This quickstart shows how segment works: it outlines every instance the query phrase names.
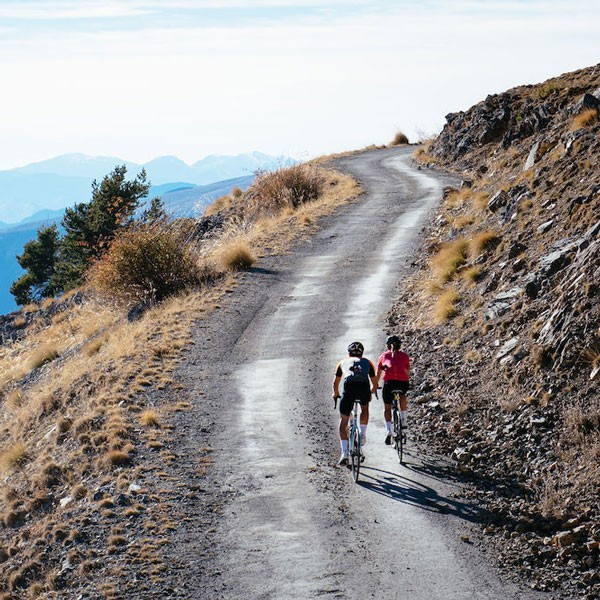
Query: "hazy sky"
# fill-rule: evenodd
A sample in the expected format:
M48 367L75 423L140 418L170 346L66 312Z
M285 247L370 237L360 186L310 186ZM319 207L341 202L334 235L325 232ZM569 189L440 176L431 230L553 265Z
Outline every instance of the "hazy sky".
M170 153L190 163L210 154L235 154L252 150L304 157L389 142L399 128L413 140L440 131L446 113L465 109L489 95L523 83L538 83L557 74L600 63L600 1L594 0L189 0L0 0L0 170L70 152L115 156L140 163Z

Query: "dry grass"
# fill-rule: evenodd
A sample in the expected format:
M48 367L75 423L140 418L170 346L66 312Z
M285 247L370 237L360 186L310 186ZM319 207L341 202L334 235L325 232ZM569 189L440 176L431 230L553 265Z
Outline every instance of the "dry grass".
M460 297L456 290L451 288L442 293L442 294L435 303L433 314L435 322L439 324L446 322L451 318L457 315L458 311L456 307Z
M501 239L498 233L492 230L486 230L475 235L469 242L469 253L472 259L476 259L485 252L489 252L496 248Z
M16 470L25 464L29 457L28 451L26 446L23 442L18 442L0 454L0 467L6 470Z
M277 213L284 208L289 207L295 209L320 197L324 189L325 179L321 168L308 164L299 164L288 167L284 167L271 171L257 173L255 180L245 194L248 213L255 215L260 215Z
M434 139L423 140L420 146L413 152L413 157L416 162L427 164L435 163L436 159L430 152L432 144L433 146Z
M153 410L146 410L141 414L139 418L142 425L146 427L160 427L160 420L157 413Z
M226 270L233 271L240 271L249 270L256 261L256 257L248 245L242 240L233 240L222 249L220 257L220 263Z
M571 130L576 130L591 126L598 122L598 110L594 108L589 109L585 110L579 114L574 118L572 123Z
M431 266L439 281L443 282L447 282L452 280L456 274L457 270L466 262L468 252L469 244L465 238L460 238L442 245L436 255L431 259Z
M401 131L397 131L390 145L392 146L405 145L409 143L408 137Z
M44 344L37 348L31 353L28 366L31 370L38 368L58 358L59 352L54 344L48 343L49 344Z
M466 268L461 274L464 278L472 283L478 282L481 278L483 274L483 269L479 266L471 266L473 267Z

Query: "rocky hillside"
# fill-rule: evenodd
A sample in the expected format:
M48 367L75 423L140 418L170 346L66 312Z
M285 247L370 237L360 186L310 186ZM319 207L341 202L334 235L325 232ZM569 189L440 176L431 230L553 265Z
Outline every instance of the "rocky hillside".
M535 85L518 87L486 99L465 112L449 114L443 132L415 155L425 165L456 173L463 184L447 191L438 214L428 227L426 248L389 315L389 330L401 333L415 366L412 406L414 435L453 455L461 471L472 478L489 511L489 523L483 532L498 543L506 570L529 578L533 587L553 590L562 597L600 598L600 495L598 485L600 473L600 254L600 64Z

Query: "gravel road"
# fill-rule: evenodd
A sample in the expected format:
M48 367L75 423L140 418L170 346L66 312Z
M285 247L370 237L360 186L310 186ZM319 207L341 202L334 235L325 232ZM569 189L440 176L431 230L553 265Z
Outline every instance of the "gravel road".
M360 484L353 483L348 469L338 466L337 415L330 400L333 370L351 340L362 340L368 357L375 361L385 342L384 318L397 285L410 267L422 227L449 180L418 170L411 161L409 147L371 151L336 160L336 168L353 174L367 191L363 200L326 219L320 231L287 256L265 260L245 276L210 319L198 324L194 347L180 374L194 398L195 411L185 416L183 443L190 470L208 445L213 462L195 503L189 504L187 524L174 534L171 598L248 598L447 599L529 599L545 597L499 577L482 543L470 543L478 537L479 510L466 500L449 464L409 441L406 465L399 465L393 449L385 445L382 400L373 399ZM202 518L197 518L199 502L203 507ZM413 357L417 376L419 357Z

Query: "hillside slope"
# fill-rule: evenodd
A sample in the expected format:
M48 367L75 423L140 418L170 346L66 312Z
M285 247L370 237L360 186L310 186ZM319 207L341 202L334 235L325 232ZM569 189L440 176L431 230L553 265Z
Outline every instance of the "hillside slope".
M460 190L446 190L443 206L429 226L427 247L417 262L413 279L406 283L389 316L389 329L400 331L415 362L414 423L421 436L454 456L463 472L474 477L493 517L484 531L500 544L506 568L532 577L539 590L563 586L579 597L597 598L600 591L599 563L600 523L598 480L600 473L600 401L598 386L600 363L599 242L600 220L600 68L599 64L537 85L520 87L489 97L465 112L450 114L441 135L417 153L420 162L453 172L464 180Z

